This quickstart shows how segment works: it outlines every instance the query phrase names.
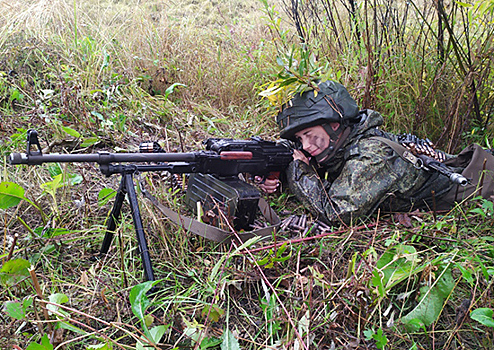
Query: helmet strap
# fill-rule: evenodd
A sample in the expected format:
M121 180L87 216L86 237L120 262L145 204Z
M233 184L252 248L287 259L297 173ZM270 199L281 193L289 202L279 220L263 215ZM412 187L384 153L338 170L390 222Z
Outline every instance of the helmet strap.
M330 137L330 141L329 145L325 150L315 157L316 161L320 163L325 160L329 160L329 159L333 158L337 151L342 145L350 133L352 127L344 127L341 123L335 131L330 124L325 123L321 125L325 130Z

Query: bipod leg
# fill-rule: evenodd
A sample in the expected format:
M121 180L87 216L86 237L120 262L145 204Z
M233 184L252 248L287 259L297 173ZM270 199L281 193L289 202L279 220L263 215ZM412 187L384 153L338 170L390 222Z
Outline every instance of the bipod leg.
M136 192L134 186L133 177L133 173L124 173L123 176L123 181L125 181L125 185L129 199L132 214L138 243L142 262L146 278L149 281L154 281L154 274L149 253L148 249L147 242L144 231L137 198Z
M126 187L124 175L122 175L121 181L109 219L108 218L107 228L100 251L100 255L106 254L110 247L117 224L120 218L121 208L127 192Z

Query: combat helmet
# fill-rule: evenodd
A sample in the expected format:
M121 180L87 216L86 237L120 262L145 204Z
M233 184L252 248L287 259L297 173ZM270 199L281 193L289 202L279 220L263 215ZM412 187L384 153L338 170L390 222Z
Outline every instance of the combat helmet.
M315 95L313 90L307 91L301 94L297 94L292 99L282 106L282 111L277 115L276 120L280 130L280 136L285 139L294 140L296 132L312 126L333 122L337 122L345 126L349 125L359 114L359 109L357 103L349 94L346 88L342 85L333 81L324 81L318 85L320 90Z

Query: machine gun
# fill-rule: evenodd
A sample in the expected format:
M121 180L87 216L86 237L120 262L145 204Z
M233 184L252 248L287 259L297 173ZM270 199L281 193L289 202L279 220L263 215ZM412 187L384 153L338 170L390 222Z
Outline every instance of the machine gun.
M128 196L146 280L155 280L134 186L134 175L145 172L154 172L167 171L173 174L202 174L194 186L188 185L190 191L187 195L191 203L212 197L211 191L216 190L220 195L212 201L224 199L225 191L236 192L235 187L242 187L247 201L256 203L254 210L252 205L242 206L237 205L242 199L236 198L236 208L226 208L239 219L236 223L241 228L246 228L251 224L254 217L252 211L257 209L257 200L260 195L258 191L238 178L238 174L247 173L264 177L275 176L281 171L285 169L292 159L292 152L285 146L256 137L246 140L220 139L212 138L204 141L206 150L186 153L165 153L157 143L145 143L140 145L140 153L115 153L103 152L88 154L43 154L38 138L38 133L34 130L27 130L27 153L13 153L8 157L11 165L40 165L46 163L99 163L101 173L108 177L115 174L121 174L121 180L112 210L108 219L106 232L99 254L107 254L120 217L122 205L126 195Z

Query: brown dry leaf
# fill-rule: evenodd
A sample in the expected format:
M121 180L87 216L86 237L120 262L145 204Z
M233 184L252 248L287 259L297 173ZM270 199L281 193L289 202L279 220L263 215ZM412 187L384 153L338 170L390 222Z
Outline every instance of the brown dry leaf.
M80 281L83 286L87 287L89 281L88 276L86 271L83 271L80 278Z
M394 217L395 219L395 221L397 221L402 225L408 228L412 227L411 219L408 214L404 213L396 213Z

